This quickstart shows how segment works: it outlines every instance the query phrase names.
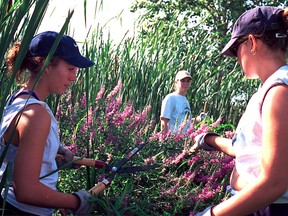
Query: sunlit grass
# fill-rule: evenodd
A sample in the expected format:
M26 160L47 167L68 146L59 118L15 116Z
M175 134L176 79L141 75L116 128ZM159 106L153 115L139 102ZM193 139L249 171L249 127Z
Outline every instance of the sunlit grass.
M162 164L161 168L141 173L117 176L111 187L99 195L95 211L102 215L131 213L133 215L171 215L201 210L207 205L217 202L226 196L225 189L233 162L231 158L216 152L208 153L200 151L199 154L191 154L187 151L193 143L193 138L201 129L217 131L222 134L234 129L233 125L237 122L243 111L247 100L235 102L238 95L252 95L258 83L244 81L239 68L232 59L219 57L220 42L198 26L194 29L196 37L190 41L183 40L182 25L166 28L160 22L158 27L144 34L139 26L138 37L126 39L116 46L110 37L103 39L103 29L99 27L91 31L83 45L81 52L96 63L93 67L79 70L77 80L65 95L61 96L52 95L47 98L47 102L51 107L59 121L61 142L65 143L79 155L107 161L113 163L120 159L131 148L138 142L149 139L150 143L133 160L133 164L158 163ZM14 79L31 39L40 23L47 5L39 1L20 1L15 1L9 12L5 12L9 2L4 1L0 8L1 35L0 40L1 55L0 94L0 117L2 116L5 103L8 97L17 87ZM201 125L194 125L188 136L171 135L164 139L159 132L159 118L162 99L172 91L175 71L185 69L192 73L192 86L187 96L194 116L198 115L203 109L204 103L208 102L208 120ZM62 171L58 187L60 191L71 192L80 189L92 187L104 171L82 168L78 170ZM12 76L8 76L4 61L7 49L14 41L23 38L23 47ZM214 128L213 124L220 116L223 122ZM62 30L68 32L68 19ZM28 16L31 7L34 11ZM1 155L0 163L5 155Z

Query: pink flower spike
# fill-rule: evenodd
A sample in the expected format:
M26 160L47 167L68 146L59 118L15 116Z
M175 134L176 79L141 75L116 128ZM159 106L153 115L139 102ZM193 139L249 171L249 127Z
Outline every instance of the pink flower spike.
M112 97L118 93L122 86L122 83L119 79L118 83L114 88L108 95L106 99L109 101L109 99L110 101Z
M106 89L102 86L101 85L99 92L97 94L96 101L98 101L103 97L105 90Z

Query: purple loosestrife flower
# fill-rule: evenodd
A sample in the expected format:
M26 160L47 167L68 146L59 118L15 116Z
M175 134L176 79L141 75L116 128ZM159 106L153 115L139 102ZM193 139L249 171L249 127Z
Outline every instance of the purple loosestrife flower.
M199 162L197 161L203 157L199 154L197 154L194 156L189 160L188 159L188 164L189 166L193 164Z
M181 162L181 161L185 159L185 156L189 153L185 150L183 150L181 154L174 156L170 156L166 158L163 159L163 163L169 164L173 165L171 164L176 164L176 165Z
M156 163L156 158L154 155L153 157L145 159L144 158L144 162L145 164L149 164Z
M200 198L202 202L205 202L206 199L212 198L214 194L210 187L211 186L207 186L207 183L204 188L202 188L201 192L195 197L198 197L199 200Z
M174 158L171 156L168 157L163 159L163 163L168 164L170 164L172 160L173 162Z
M118 93L122 86L122 82L120 81L118 81L118 83L114 88L108 95L106 98L107 101L110 101L112 97Z
M200 125L200 126L196 131L191 133L189 136L191 140L195 140L193 139L198 135L203 133L207 133L209 130L209 129L206 124L204 124Z
M178 133L180 133L181 134L186 124L186 122L182 122L179 126L177 132Z
M194 127L193 123L191 123L186 133L186 136L189 136L187 137L191 136L194 131Z
M55 117L57 120L58 122L60 120L61 112L61 107L59 106L58 105Z
M116 110L118 113L120 105L122 102L122 98L120 97L116 98L114 101L114 105L113 109L116 113Z
M119 109L120 105L122 101L122 98L115 98L117 99L112 99L111 101L106 108L106 118L108 119L112 119L110 118L117 114L117 112Z
M84 124L80 126L80 130L79 133L84 132L84 135L87 130L88 132L88 129L87 124Z
M163 134L161 132L157 132L156 131L152 132L152 133L150 137L149 136L149 141L154 141L163 140Z
M138 133L140 137L142 134L146 134L150 132L148 131L151 131L154 126L155 121L153 120L152 120L148 123L150 124L148 124L144 127L142 127Z
M177 134L179 133L175 134L174 135L173 141L176 142L176 143L181 141L182 139L183 141L184 135L182 134Z
M74 153L76 156L78 153L77 145L74 143L72 144L68 146L67 145L67 149L68 149Z
M93 142L96 134L97 133L95 129L91 131L90 132L90 136L89 143L92 145Z
M147 114L151 111L152 107L151 105L148 105L145 112L147 113L145 114Z
M114 119L113 117L114 121L113 123L117 126L120 127L123 123L124 125L125 120L122 116L118 115L114 115Z
M189 216L194 216L198 213L193 211L191 212L189 212Z
M199 134L210 132L209 131L210 129L209 128L206 124L204 124L200 125L200 126L196 131L197 136Z
M124 119L125 119L129 117L133 114L133 107L131 102L128 102L126 106L125 106L123 111L121 112L119 116Z
M87 103L86 98L86 94L84 93L81 100L81 105L80 106L82 109L85 108L85 107Z
M212 128L216 128L221 122L222 120L223 119L219 118L213 123L212 123L211 127L212 125Z
M175 194L177 192L177 188L179 187L175 186L172 186L171 188L166 190L165 189L161 189L163 190L161 194L162 195L166 195Z
M195 176L196 175L195 172L187 171L186 173L185 171L182 177L185 182L185 183L193 179Z
M114 135L108 135L105 141L106 144L117 143L118 139L118 137Z
M101 85L99 92L97 94L96 99L96 103L101 99L102 99L103 96L105 92L105 88L102 86Z
M225 131L225 137L227 138L231 138L229 139L233 138L234 134L234 132L232 131Z
M214 181L215 181L223 176L223 174L222 170L216 170L212 176L211 175L211 180Z
M93 121L93 112L91 107L89 107L87 118L87 126L90 127L92 125Z
M80 128L81 130L79 131L86 132L87 132L90 126L91 126L93 122L92 118L93 120L93 114L92 109L93 108L89 107L88 114L84 120L83 122L84 122L83 126L82 124Z
M135 113L137 114L133 116L133 114L130 119L133 122L128 126L131 128L133 128L140 125L141 123L145 123L146 119L147 119L148 113L151 109L151 108L150 104L146 109L142 109L144 110L140 113Z
M155 124L155 120L152 119L152 121L151 119L147 127L147 130L152 130L153 127L154 129Z
M106 112L106 116L105 114L107 121L108 119L109 124L115 124L117 123L117 119L119 120L122 118L118 118L118 112L120 105L122 101L122 98L115 98L117 99L112 99L110 104L107 107ZM118 125L122 124L122 122L121 123L120 121Z

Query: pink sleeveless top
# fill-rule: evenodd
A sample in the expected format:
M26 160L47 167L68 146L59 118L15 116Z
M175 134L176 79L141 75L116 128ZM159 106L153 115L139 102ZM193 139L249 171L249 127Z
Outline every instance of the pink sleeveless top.
M248 104L245 112L240 120L236 130L236 139L233 145L236 155L235 162L236 168L241 177L245 179L247 183L251 183L260 175L260 171L262 147L262 120L261 111L264 98L269 89L273 86L280 84L284 84L288 85L288 67L287 65L280 68L273 74L269 77L257 92L253 95ZM283 202L288 203L288 191L283 196L283 197L279 199L279 202Z

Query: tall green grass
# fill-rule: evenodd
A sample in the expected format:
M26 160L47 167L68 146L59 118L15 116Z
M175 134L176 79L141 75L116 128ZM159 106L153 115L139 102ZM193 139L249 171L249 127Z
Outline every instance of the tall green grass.
M59 109L67 107L78 108L76 122L69 122L70 114L67 110L59 116L59 123L61 127L61 138L66 139L67 143L75 141L71 134L78 132L76 128L88 123L85 117L89 116L90 109L94 110L100 105L96 103L97 94L104 86L106 97L121 80L123 85L117 96L123 98L119 110L123 109L131 102L135 111L131 117L151 105L151 110L147 114L147 119L129 132L127 125L123 124L113 130L106 125L109 130L104 133L98 128L96 123L87 131L79 132L77 142L83 145L85 156L102 159L110 152L116 152L115 160L122 156L124 151L136 143L138 138L147 139L159 130L159 119L161 103L165 95L173 91L174 76L177 70L185 69L191 72L193 80L188 96L194 117L202 111L205 101L209 106L208 113L213 120L221 116L224 123L236 124L242 113L248 99L260 83L256 81L245 81L239 67L233 59L220 57L219 52L225 42L213 37L208 30L203 30L200 24L194 27L195 37L187 42L183 33L184 24L167 28L160 24L149 33L141 34L141 26L136 37L124 39L121 43L115 45L112 39L103 37L104 28L98 27L88 35L81 52L95 62L95 66L90 68L79 71L77 80L70 90L73 97L65 103L66 96L50 95L47 101L56 114ZM98 200L100 207L99 211L104 212L113 209L121 215L128 209L143 215L148 213L161 212L167 216L171 208L175 208L172 215L184 209L188 212L189 203L185 202L185 196L177 193L177 203L167 198L174 179L165 179L167 173L178 179L179 191L184 193L187 184L199 192L202 185L189 181L180 173L181 169L187 173L204 168L196 163L191 167L191 155L185 155L180 162L171 166L171 171L152 172L152 176L147 174L133 176L133 180L122 177L116 182L114 187L105 192L102 200ZM9 2L1 1L0 8L0 21L1 25L0 36L0 60L1 64L0 85L0 117L2 116L5 103L8 97L16 88L15 75L26 52L30 41L40 24L46 9L48 1L23 1L19 0L14 2L10 10L5 12ZM75 176L72 170L67 174L63 173L59 187L70 192L76 188L90 188L99 174L96 170L82 169ZM158 142L154 140L154 148L147 149L143 156L147 157L156 154L163 160L171 155L171 150L175 150L171 156L177 158L190 139L177 140L171 139L167 141L168 145L158 146ZM23 46L12 75L8 76L4 61L7 49L17 39L22 39ZM104 115L107 104L102 100L101 108L103 112L95 112L93 117L101 119L101 124L108 123ZM222 155L209 154L206 159L203 153L199 155L207 164L210 158L222 158ZM101 150L103 144L109 141L108 137L113 135L122 139L116 143L110 142ZM127 199L124 195L132 193L133 198L130 204L123 207L123 200ZM99 139L89 140L92 129L97 131ZM147 212L142 211L150 204L159 202L159 206L150 206ZM197 211L202 208L201 202L192 208ZM211 172L216 173L217 165L210 166ZM159 193L163 184L167 190L163 193ZM78 109L85 97L85 106ZM68 31L69 26L64 26L62 31ZM195 198L193 193L189 193L191 200ZM139 157L136 162L140 163L144 159ZM141 208L137 210L137 204L141 204ZM2 154L0 160L3 161L4 154ZM155 189L156 193L148 194ZM155 124L151 124L150 120L154 120ZM217 199L221 198L223 194L220 194ZM64 185L71 182L69 186ZM166 198L170 202L165 202Z
M196 116L203 110L204 103L207 101L209 105L209 114L215 117L221 116L224 121L235 124L237 123L250 96L256 89L259 84L257 81L248 81L244 79L239 67L236 63L235 59L229 58L224 58L219 55L221 45L219 41L213 40L212 35L202 29L201 26L195 27L196 37L192 40L183 42L182 34L181 30L183 26L179 25L179 28L170 27L168 35L163 33L167 29L163 29L164 25L159 24L159 26L151 31L151 35L145 37L140 33L136 38L130 38L115 46L112 40L103 38L103 29L98 28L93 31L87 43L87 56L93 59L96 63L94 69L89 69L90 73L81 73L76 84L73 88L81 96L85 90L92 103L101 85L105 85L108 89L116 85L119 79L123 82L124 89L122 93L123 100L131 100L136 109L140 109L148 105L152 105L152 111L148 118L159 121L161 103L165 95L173 91L175 74L177 70L186 69L192 73L192 84L187 96L191 106L193 115Z
M81 71L78 75L78 80L72 88L76 95L75 100L79 100L77 95L81 96L85 91L88 101L93 102L101 85L113 88L120 79L125 88L122 94L124 100L131 100L136 109L141 108L149 104L153 107L149 118L159 121L161 102L165 95L173 91L174 77L177 70L185 69L191 72L193 80L191 88L188 93L187 97L190 103L194 117L203 110L204 103L208 100L210 114L216 117L221 116L224 121L236 124L242 113L248 99L258 86L258 82L244 80L241 72L234 59L220 57L219 52L221 48L221 41L215 40L208 30L203 30L200 24L194 27L195 37L191 40L185 42L183 32L184 25L180 23L178 27L174 26L167 30L161 23L156 28L151 30L150 35L141 35L141 28L137 27L140 32L137 37L125 39L119 44L115 45L111 38L103 38L104 29L99 26L88 35L83 47L82 53L96 62L95 66ZM22 6L18 0L11 13L2 18L1 48L3 49L0 59L2 63L5 53L11 42L23 38L25 43L25 28L29 23L40 22L45 9L36 8L39 15L32 19L28 18L27 12L34 1L31 1ZM10 79L5 73L5 67L2 67L0 92L1 106L2 111L8 94L15 88L14 78L17 68L15 68L14 74ZM57 104L57 96L51 96L48 101L55 111ZM27 41L29 41L36 30L37 26L27 31ZM20 31L16 29L22 19L24 23ZM239 95L244 96L242 101L234 101ZM38 7L44 7L43 4L38 3ZM8 23L15 23L15 25L8 25ZM25 6L27 11L22 11Z

